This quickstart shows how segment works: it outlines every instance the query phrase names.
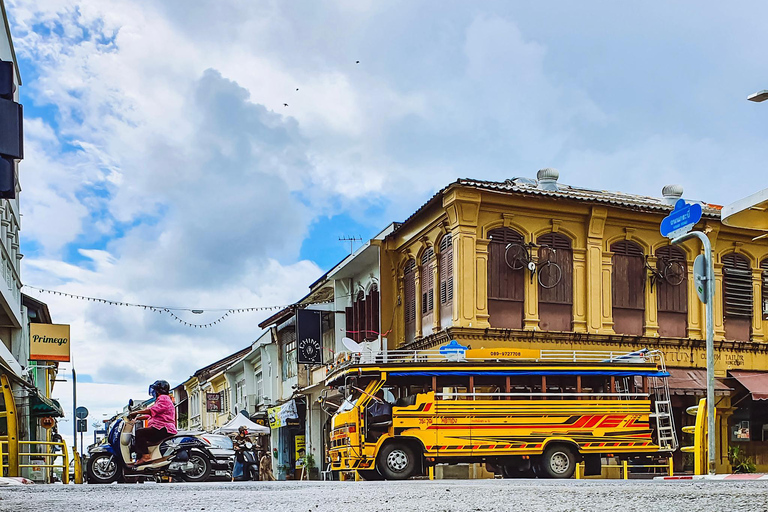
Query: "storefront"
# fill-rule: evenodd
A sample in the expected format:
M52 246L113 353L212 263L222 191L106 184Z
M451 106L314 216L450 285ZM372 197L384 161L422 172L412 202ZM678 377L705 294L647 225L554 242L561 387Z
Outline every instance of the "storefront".
M306 404L304 398L294 398L279 406L268 409L269 426L272 430L271 437L271 443L275 475L278 480L299 479L305 458L306 452L306 433L305 429L306 413Z
M728 431L728 437L731 450L731 456L735 463L752 461L755 465L755 472L768 472L768 373L749 371L733 370L729 372L730 377L729 381L734 389L732 403L734 408Z

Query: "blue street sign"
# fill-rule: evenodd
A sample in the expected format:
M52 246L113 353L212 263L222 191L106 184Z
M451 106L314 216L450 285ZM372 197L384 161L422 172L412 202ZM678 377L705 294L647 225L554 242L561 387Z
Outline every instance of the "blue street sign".
M691 230L696 223L698 223L702 216L702 209L699 203L688 204L682 199L678 199L672 212L666 217L662 221L660 225L660 231L663 236L673 239Z

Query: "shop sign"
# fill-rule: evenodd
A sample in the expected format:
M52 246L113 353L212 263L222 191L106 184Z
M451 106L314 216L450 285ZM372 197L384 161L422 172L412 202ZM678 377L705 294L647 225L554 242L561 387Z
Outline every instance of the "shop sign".
M304 309L299 309L296 314L298 350L297 359L298 364L322 364L321 312L319 311Z
M295 468L300 469L305 466L306 454L306 450L305 435L295 435Z
M49 361L70 362L70 326L65 324L50 324L30 323L30 354L29 359L35 361Z
M519 359L536 360L540 358L540 350L534 349L508 348L481 348L479 349L468 349L465 353L465 358L470 359Z
M54 418L49 416L50 417L44 417L40 419L40 426L46 429L50 429L54 427L56 422Z
M218 413L222 412L222 406L221 393L206 393L206 412L214 412Z

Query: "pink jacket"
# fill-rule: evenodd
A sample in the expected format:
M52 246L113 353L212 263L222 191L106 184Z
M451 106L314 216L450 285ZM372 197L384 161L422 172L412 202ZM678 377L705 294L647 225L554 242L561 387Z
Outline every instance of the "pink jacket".
M169 433L173 434L177 433L176 424L176 414L175 407L171 399L168 395L159 395L154 403L149 409L151 416L147 423L147 427L159 429L165 428Z

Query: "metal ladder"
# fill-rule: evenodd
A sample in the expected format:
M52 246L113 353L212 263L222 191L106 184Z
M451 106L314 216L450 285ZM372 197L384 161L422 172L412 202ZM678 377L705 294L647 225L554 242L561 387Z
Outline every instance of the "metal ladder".
M675 451L678 447L678 441L673 419L671 401L668 385L666 378L651 377L649 382L652 394L654 407L654 412L649 416L656 420L657 439L661 451ZM666 372L663 356L660 351L654 351L649 353L650 359L658 364L661 371Z

